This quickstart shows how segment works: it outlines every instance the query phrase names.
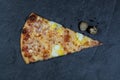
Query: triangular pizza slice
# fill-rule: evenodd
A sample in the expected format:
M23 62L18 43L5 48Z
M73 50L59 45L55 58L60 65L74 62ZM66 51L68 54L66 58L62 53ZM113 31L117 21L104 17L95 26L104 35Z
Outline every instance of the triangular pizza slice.
M32 62L40 61L45 60L52 58L69 54L79 51L81 51L83 49L91 47L100 45L102 43L98 42L100 41L94 40L80 33L76 32L73 31L67 28L66 28L59 24L55 22L47 20L47 19L41 17L34 13L31 13L25 24L21 33L21 41L20 39L21 47L21 53L25 62L28 64Z

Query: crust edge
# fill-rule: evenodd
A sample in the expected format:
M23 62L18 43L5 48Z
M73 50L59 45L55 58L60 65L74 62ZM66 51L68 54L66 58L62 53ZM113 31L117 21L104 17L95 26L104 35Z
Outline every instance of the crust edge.
M23 43L22 45L23 39L23 35L21 30L20 41L20 46L21 54L23 58L23 59L27 65L28 64L30 63L29 58L28 58L24 56L24 52L22 51ZM34 15L32 14L36 15L36 13L33 13L33 12L29 14L29 16ZM27 19L22 29L22 31L25 27L26 23L28 19Z
M24 61L25 61L26 64L29 64L30 63L28 58L24 56L24 52L22 51L23 43L22 45L23 39L23 34L21 33L20 45L21 51L22 56ZM24 27L23 26L23 28L24 28Z

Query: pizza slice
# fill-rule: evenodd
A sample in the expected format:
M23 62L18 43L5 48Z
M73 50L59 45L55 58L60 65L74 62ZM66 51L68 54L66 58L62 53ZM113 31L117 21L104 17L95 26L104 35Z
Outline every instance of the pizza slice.
M20 39L21 47L21 53L23 58L26 63L27 64L28 64L32 62L40 61L45 60L52 58L69 54L74 53L83 49L91 47L100 45L102 43L98 42L100 41L94 40L80 33L76 32L73 31L67 28L66 28L59 24L55 22L47 20L47 19L41 17L34 13L31 13L25 24L21 33L21 41Z

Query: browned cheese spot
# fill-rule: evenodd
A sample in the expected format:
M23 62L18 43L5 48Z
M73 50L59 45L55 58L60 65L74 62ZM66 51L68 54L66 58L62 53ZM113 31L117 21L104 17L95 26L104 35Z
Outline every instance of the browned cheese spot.
M46 59L50 56L48 55L50 55L48 50L44 50L43 54L43 58Z
M28 49L28 47L27 46L23 46L22 49L22 51L27 51Z
M28 31L27 28L25 28L22 30L23 38L25 41L28 40L28 39L30 36Z
M64 32L64 42L69 42L70 41L70 37L69 32L70 31L66 30Z
M31 22L35 22L37 18L38 17L34 14L33 14L29 16L28 20Z
M28 33L28 32L27 28L23 28L22 33L24 34Z
M25 51L24 56L29 58L33 56L29 53L27 52L26 52Z

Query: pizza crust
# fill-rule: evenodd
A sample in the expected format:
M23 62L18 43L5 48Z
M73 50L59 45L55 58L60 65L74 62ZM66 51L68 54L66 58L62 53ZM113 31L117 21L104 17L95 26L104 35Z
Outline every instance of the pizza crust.
M23 40L23 34L21 34L20 44L21 46L20 45L21 51L21 53L24 60L26 64L29 64L29 59L28 58L24 56L24 52L22 51L23 43L22 44Z

